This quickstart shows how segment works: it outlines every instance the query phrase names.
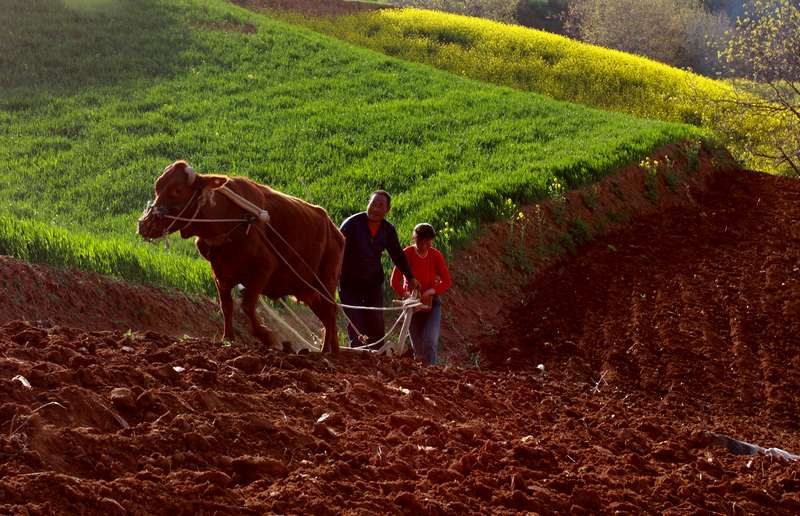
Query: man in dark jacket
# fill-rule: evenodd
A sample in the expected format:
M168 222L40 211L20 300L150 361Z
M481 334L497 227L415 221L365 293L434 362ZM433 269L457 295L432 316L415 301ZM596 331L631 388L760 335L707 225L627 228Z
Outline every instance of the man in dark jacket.
M340 229L346 238L339 290L341 302L349 305L379 307L383 306L383 286L385 278L381 260L382 252L386 250L393 262L408 280L410 285L417 285L399 241L395 227L384 219L391 207L391 197L387 192L380 190L372 193L366 212L361 212L351 216L342 223ZM375 342L384 336L384 326L383 311L346 309L344 310L356 328L348 323L348 337L352 348ZM366 343L358 341L358 332L368 337Z

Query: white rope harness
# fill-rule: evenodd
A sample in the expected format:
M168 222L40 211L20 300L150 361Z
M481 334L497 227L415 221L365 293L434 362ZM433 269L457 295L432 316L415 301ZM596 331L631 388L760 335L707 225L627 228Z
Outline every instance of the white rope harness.
M270 218L268 211L256 205L238 194L225 185L215 190L223 194L239 207L255 216L257 221L270 228L286 247L292 251L306 268L310 270L314 278L324 289L318 289L301 276L285 257L264 234L262 227L256 226L262 239L282 261L306 286L319 295L326 301L342 309L381 311L397 311L401 312L390 329L377 341L370 343L370 348L344 348L346 349L361 350L400 355L404 350L413 313L417 307L424 306L416 296L406 298L398 307L382 307L360 306L338 303L325 289L324 283L298 252L269 224ZM163 217L173 220L168 229L176 222L186 222L182 229L193 223L220 223L227 222L251 223L256 222L248 218L236 219L199 219L195 217L206 200L202 195L197 207L191 218L181 217L195 197L193 196L178 216L163 215ZM314 344L303 337L261 299L262 305L269 315L283 326L307 348L314 351L320 351L323 346ZM402 325L399 340L393 345L388 341L379 349L375 351L374 346L385 341L402 320ZM284 306L296 320L300 322L311 335L313 340L320 341L315 333L281 300ZM360 341L366 343L367 336L362 334L344 310L341 311L349 325L353 327Z
M283 298L279 298L279 301L283 307L287 310L294 319L311 337L312 341L316 344L318 348L322 349L322 344L319 338L316 334L291 308L284 300Z
M397 356L402 354L406 347L406 340L408 339L411 320L414 312L416 308L423 305L417 297L413 296L403 300L400 308L402 312L387 333L380 339L370 344L370 348L352 348L350 349L361 351L371 351L380 354L386 354L390 356ZM394 344L386 339L402 321L400 333L397 341ZM378 349L373 347L385 341L385 344Z
M363 310L382 311L401 311L405 309L402 306L396 307L380 307L364 306L360 306L337 303L339 307L351 309Z
M301 343L303 347L312 351L316 351L318 352L322 350L322 344L310 341L305 338L283 319L279 316L277 312L266 303L262 297L260 300L262 307L267 313L269 315L280 324ZM287 305L283 305L299 320L302 322ZM313 334L312 340L317 341L320 340Z
M174 216L164 215L163 218L171 219L176 221L191 222L208 223L239 222L249 222L249 219L201 219L180 217Z
M263 239L290 270L307 286L327 301L335 305L341 309L345 308L359 310L398 311L402 312L393 326L382 338L377 341L369 344L372 346L384 341L393 331L399 321L405 317L410 325L411 315L415 308L424 305L415 297L407 298L401 307L375 307L348 305L336 302L327 292L319 290L302 277L279 250L275 247L263 233L259 233L263 236ZM310 270L317 282L324 287L324 283L302 257L272 226L266 225L297 257L303 265ZM367 344L368 336L360 332L358 328L344 310L341 311L350 326L352 326L357 335L358 339L365 344ZM402 352L401 348L398 353Z
M269 223L270 219L269 212L265 209L263 209L241 196L237 194L232 190L226 186L223 186L217 190L227 197L233 202L243 209L251 213L257 217L259 221L265 224Z
M225 185L215 190L223 194L240 207L256 216L259 222L267 223L271 220L268 211L259 207L253 203L237 194ZM191 218L186 218L181 216L198 194L197 190L187 204L179 214L179 216L163 215L163 217L171 220L192 223L192 222L209 223L240 222L250 222L250 219L243 218L239 219L197 219L196 216L200 208L206 203L206 199L202 193L194 214ZM172 223L167 229L171 229Z

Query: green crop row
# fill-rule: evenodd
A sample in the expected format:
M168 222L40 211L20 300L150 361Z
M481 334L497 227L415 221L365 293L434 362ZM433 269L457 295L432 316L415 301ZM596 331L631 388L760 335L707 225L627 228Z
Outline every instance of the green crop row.
M14 0L0 24L0 208L6 229L0 236L3 251L28 259L81 267L116 276L204 291L208 275L189 242L174 246L169 254L148 249L135 237L135 221L152 192L154 178L174 159L186 159L199 171L245 175L325 207L336 223L365 206L370 192L381 187L394 193L392 219L406 241L414 224L424 220L449 229L438 245L446 248L469 237L479 222L500 216L505 198L524 204L545 197L547 182L556 177L569 188L599 179L626 162L640 159L662 144L700 135L690 127L604 112L459 77L429 67L392 58L216 0L67 1Z
M32 263L45 263L64 268L75 268L91 271L129 281L178 288L187 292L213 294L214 288L208 265L198 260L179 255L167 255L152 248L141 246L132 246L130 242L117 239L99 239L94 235L78 233L41 222L21 220L0 214L0 254L13 256Z

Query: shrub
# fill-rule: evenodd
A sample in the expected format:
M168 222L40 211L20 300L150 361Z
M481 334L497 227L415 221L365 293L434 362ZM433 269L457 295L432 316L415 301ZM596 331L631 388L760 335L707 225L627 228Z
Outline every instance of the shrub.
M688 67L699 73L711 74L716 62L714 49L708 44L707 38L716 39L730 26L726 15L719 13L715 14L705 9L699 0L650 0L646 2L639 0L574 0L569 9L566 22L568 33L586 42L644 56L677 67Z
M721 52L721 59L727 73L746 79L733 82L734 94L727 102L721 103L715 99L707 100L713 106L709 111L719 112L718 126L728 145L743 149L749 161L762 169L772 169L792 175L800 175L800 5L791 0L755 0L744 15L737 19L736 27L727 33ZM744 123L753 130L741 131Z
M517 18L517 13L520 7L520 0L400 0L395 3L401 6L441 11L510 23L516 22Z

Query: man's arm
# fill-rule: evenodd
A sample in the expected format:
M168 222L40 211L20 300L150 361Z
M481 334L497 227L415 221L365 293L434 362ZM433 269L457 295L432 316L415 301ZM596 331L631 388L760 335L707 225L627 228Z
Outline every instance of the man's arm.
M386 247L391 259L395 265L403 274L411 284L413 279L415 279L399 241L395 228L390 224L388 224L388 231L386 243Z
M397 295L401 297L405 297L406 293L404 288L402 275L399 269L395 265L392 272L390 281L390 285Z

